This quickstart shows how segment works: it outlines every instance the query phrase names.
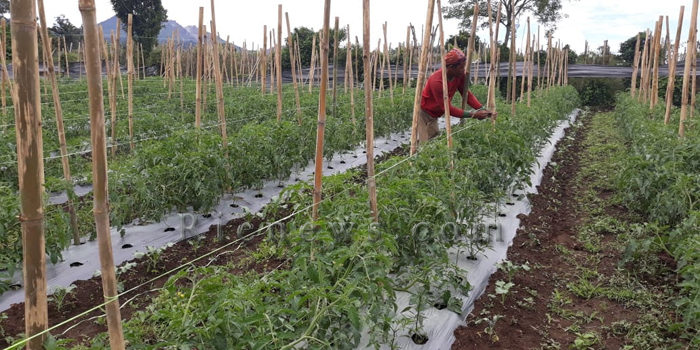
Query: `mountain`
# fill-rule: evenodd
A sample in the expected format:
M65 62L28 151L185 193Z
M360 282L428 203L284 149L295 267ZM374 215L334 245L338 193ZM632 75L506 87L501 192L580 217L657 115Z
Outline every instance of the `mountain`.
M166 43L177 30L179 32L180 40L182 40L184 46L195 45L197 44L198 29L196 26L190 26L184 27L175 21L169 19L163 26L158 36L158 43L161 44ZM117 18L114 16L104 21L99 23L103 28L104 35L106 40L109 40L110 33L115 31ZM125 29L124 31L125 26L122 26L120 37L121 42L126 42L127 35ZM225 41L219 37L220 42L224 43ZM207 33L208 36L211 33Z

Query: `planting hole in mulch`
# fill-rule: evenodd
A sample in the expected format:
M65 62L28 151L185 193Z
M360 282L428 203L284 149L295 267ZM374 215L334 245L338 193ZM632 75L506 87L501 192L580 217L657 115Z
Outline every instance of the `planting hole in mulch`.
M74 262L70 264L70 267L78 267L83 265L83 263L79 262Z
M284 188L284 185L283 184L279 184L278 183L277 188Z
M123 246L120 248L125 249L133 248L133 245L131 244L127 244L129 243L122 245Z
M414 343L418 345L422 345L428 342L428 338L427 336L422 334L415 333L411 335L411 338Z
M494 230L498 229L498 226L495 224L491 224L487 227L489 227L489 229Z
M342 161L341 159L340 164L346 164L346 163L343 159Z
M353 158L358 158L358 156L357 155L353 155Z
M505 217L508 216L504 213L499 213L498 216L501 217Z
M175 231L175 228L173 227L169 227L165 229L164 232L170 232Z
M441 310L442 310L446 308L447 306L445 303L441 302L437 302L433 305L436 309Z
M332 170L335 168L331 166L326 167L331 170Z
M9 287L10 290L18 290L22 288L22 285L20 284L11 284Z
M474 255L470 255L466 257L468 258L466 259L470 260L475 261L479 259Z
M254 197L257 198L263 198L263 194L261 193L256 194Z
M231 206L230 207L234 208L238 208L240 206L237 204L233 203L229 205Z
M366 151L361 152L364 154L366 154Z
M506 202L506 205L512 206L516 204L513 202Z
M202 216L205 218L211 218L212 214L203 214Z

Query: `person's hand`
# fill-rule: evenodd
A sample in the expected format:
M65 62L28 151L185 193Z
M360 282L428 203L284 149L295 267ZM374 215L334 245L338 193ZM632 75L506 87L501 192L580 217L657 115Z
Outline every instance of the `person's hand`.
M487 110L476 110L472 115L473 118L478 120L482 120L491 117L492 114L493 113Z

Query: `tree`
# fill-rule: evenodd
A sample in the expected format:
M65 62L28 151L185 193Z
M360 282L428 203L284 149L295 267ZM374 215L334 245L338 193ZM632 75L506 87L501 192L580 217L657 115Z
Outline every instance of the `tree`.
M505 25L505 43L509 43L512 21L513 12L516 19L526 12L533 13L538 22L553 30L556 26L556 24L561 18L562 0L513 0L513 7L510 6L510 0L491 0L493 21L495 21L500 1L502 4L501 19L499 23ZM459 26L461 30L470 30L472 19L474 12L474 4L476 0L449 0L449 5L442 8L446 18L454 18L460 20ZM486 1L479 1L479 10L478 17L486 19L480 20L482 29L488 27L488 15Z
M161 0L111 0L115 12L117 16L121 21L126 31L128 14L133 14L133 37L136 42L142 44L145 55L148 55L157 42L158 35L165 21L167 21L167 12L162 5Z
M468 41L470 34L468 31L460 30L458 34L449 36L446 40L446 45L453 45L456 38L458 48L466 52L468 45ZM481 45L481 41L479 37L475 36L475 43L474 50Z
M54 25L47 29L50 35L54 37L65 37L66 45L70 46L72 43L72 46L77 48L78 44L81 40L82 33L82 29L75 26L63 15L56 17L56 21Z

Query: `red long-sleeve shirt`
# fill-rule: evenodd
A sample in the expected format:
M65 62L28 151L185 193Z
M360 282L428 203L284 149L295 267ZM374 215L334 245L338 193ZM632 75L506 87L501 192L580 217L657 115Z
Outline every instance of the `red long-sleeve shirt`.
M425 87L422 92L421 104L421 108L431 116L437 118L444 114L444 108L442 84L442 69L439 69L430 76ZM452 105L451 101L457 90L464 96L464 84L465 76L460 76L448 81L448 96L450 103L450 115L461 118L464 114L464 110ZM467 102L473 109L480 109L482 105L471 92L468 92Z

